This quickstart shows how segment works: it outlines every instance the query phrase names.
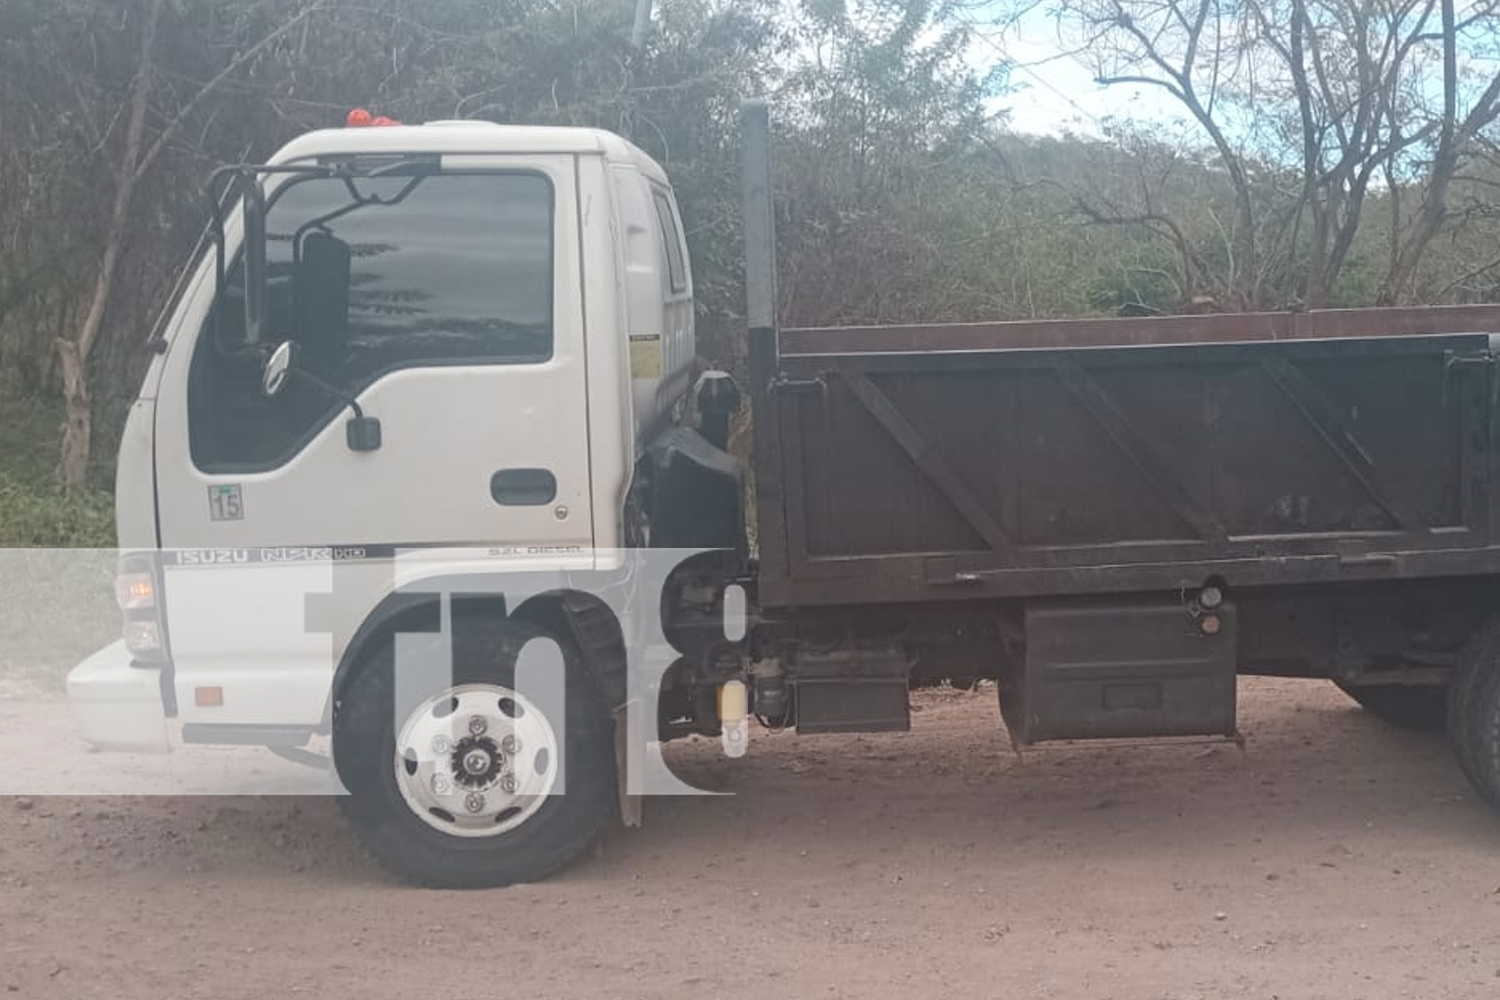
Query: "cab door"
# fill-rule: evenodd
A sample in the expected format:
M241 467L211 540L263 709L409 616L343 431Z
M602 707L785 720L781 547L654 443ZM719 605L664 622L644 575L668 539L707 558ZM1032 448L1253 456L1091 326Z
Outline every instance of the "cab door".
M296 180L276 189L267 214L271 339L297 345L295 367L280 395L267 397L255 367L223 346L234 341L233 271L216 339L205 295L195 321L183 325L198 336L170 346L157 410L156 465L160 538L168 553L167 617L183 715L221 722L252 721L294 688L298 717L321 709L332 656L327 635L307 634L304 592L313 565L327 580L332 561L378 563L395 546L482 546L586 558L592 546L584 352L573 156L443 156L440 172L414 177L399 173L353 181L362 205L337 178ZM352 399L380 425L379 446L359 451L347 432L352 410L341 397ZM224 705L200 712L187 689L209 672L224 689ZM390 582L388 566L367 573L371 595Z

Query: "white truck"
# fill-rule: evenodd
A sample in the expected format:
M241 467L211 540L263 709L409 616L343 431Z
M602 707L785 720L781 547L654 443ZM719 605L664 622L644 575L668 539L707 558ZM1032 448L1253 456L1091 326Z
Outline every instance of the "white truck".
M164 749L172 716L183 741L259 745L290 753L326 733L346 812L372 852L404 877L429 885L490 885L542 877L579 854L620 805L631 812L640 745L693 732L720 736L730 754L744 752L747 717L811 734L905 729L910 684L993 678L1013 742L1122 737L1235 737L1238 674L1331 679L1374 715L1403 726L1448 729L1461 767L1482 796L1500 807L1500 403L1495 387L1500 307L777 330L767 110L754 103L745 114L748 396L754 419L754 553L747 541L740 468L725 450L740 391L722 372L694 377L693 289L681 222L666 173L630 143L601 131L450 122L321 130L293 141L266 164L229 167L214 198L216 245L188 274L124 430L116 484L124 639L74 669L68 689L85 736L105 749ZM676 553L655 577L640 553Z

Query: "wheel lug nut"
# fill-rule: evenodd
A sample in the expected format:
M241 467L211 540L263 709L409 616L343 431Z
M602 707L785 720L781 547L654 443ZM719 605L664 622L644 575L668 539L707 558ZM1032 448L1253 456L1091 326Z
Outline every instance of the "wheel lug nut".
M464 802L464 806L468 812L477 814L482 811L485 805L485 799L483 795L477 792L471 792L466 795Z
M503 752L510 756L519 753L521 745L518 739L513 735L507 735L502 740L500 746Z
M433 792L438 795L447 795L451 790L451 784L448 778L439 772L432 775L431 784Z
M513 773L507 773L500 778L499 786L502 791L508 794L515 794L517 787L517 780Z
M479 736L485 733L488 727L485 719L482 716L476 715L469 718L468 723L468 730L471 735Z
M448 737L441 734L433 736L431 745L433 753L438 754L444 754L448 752L450 748L450 743Z

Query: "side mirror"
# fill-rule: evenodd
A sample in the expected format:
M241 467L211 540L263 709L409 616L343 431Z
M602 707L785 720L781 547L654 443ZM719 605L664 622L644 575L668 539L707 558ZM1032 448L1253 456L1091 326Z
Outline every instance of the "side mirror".
M292 370L294 359L294 345L290 340L278 345L267 358L262 371L261 384L263 393L268 397L274 397L284 389Z
M340 361L348 340L351 287L352 252L349 244L327 232L313 231L302 238L294 272L293 300L294 330L303 346L311 349L324 344L333 358ZM304 354L304 362L308 368L318 372L319 366Z

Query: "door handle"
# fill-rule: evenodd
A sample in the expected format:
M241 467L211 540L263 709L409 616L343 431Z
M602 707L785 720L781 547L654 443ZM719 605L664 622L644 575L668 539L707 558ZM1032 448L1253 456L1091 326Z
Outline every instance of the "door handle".
M557 496L557 482L555 476L550 470L534 468L501 469L492 475L490 482L491 495L496 503L508 506L536 506L551 503Z

